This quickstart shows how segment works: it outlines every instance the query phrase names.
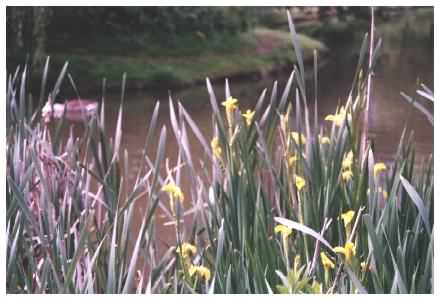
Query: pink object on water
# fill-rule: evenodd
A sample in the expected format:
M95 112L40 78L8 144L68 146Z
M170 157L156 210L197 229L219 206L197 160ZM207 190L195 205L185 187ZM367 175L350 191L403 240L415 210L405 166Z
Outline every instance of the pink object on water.
M45 123L49 123L51 118L59 119L64 115L67 119L72 120L83 120L92 115L96 112L98 108L98 102L92 99L71 99L66 101L63 103L54 103L52 106L48 100L42 110L42 117Z

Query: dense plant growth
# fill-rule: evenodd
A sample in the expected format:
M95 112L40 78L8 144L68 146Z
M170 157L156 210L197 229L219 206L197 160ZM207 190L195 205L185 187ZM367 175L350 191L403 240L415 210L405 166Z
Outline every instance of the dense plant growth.
M433 289L433 164L430 156L419 169L415 164L415 152L412 136L404 131L394 161L376 162L374 152L367 143L366 150L361 147L362 114L366 104L367 76L371 71L363 64L369 39L365 36L351 90L346 101L321 123L318 119L317 57L315 52L313 99L307 99L304 65L298 38L289 16L293 43L298 63L281 92L276 81L270 91L264 90L253 108L243 107L231 94L227 80L225 84L226 99L219 104L208 79L207 85L212 111L212 137L205 137L180 102L169 99L170 129L158 124L159 102L152 113L144 150L144 160L134 184L127 181L129 156L121 146L124 87L121 94L121 104L114 135L104 126L105 98L103 93L99 114L85 122L86 130L82 136L76 137L71 133L66 140L60 134L67 120L54 120L54 127L39 122L40 109L46 100L46 83L49 59L44 68L38 109L34 110L26 90L27 69L19 69L7 79L7 175L6 182L7 292L12 293L346 293L431 293ZM165 251L159 251L157 222L158 210L165 214L175 233L175 243ZM179 140L178 161L172 162L165 157L166 141L169 137ZM194 134L204 151L204 157L192 156L188 134ZM56 99L67 68L66 64L48 98L50 102ZM139 230L134 230L134 211L141 203L143 216ZM157 148L153 157L147 153L150 147ZM433 99L428 88L423 93ZM182 185L184 176L189 184Z

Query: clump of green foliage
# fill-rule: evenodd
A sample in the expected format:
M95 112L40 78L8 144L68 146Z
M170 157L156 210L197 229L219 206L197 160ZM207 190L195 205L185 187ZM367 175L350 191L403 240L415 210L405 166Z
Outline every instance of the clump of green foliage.
M361 117L366 104L366 75L372 71L363 67L367 44L365 36L352 86L346 102L320 125L317 112L317 56L314 57L314 112L309 112L302 51L289 14L289 21L297 64L281 93L275 81L270 94L264 90L253 108L240 108L240 102L232 96L227 80L225 86L226 100L219 105L209 80L207 85L212 111L213 137L206 138L180 102L169 99L170 130L178 141L177 160L173 165L164 157L168 129L163 126L158 133L159 102L154 109L146 138L143 163L133 186L127 181L129 156L121 147L125 76L123 82L120 107L115 134L111 134L104 125L105 97L101 100L99 113L86 122L83 136L63 139L60 133L66 119L56 120L53 129L37 122L40 109L32 110L26 91L26 69L9 76L7 90L7 175L6 182L7 292L13 293L429 293L433 291L433 161L429 157L419 171L415 171L414 140L404 132L394 160L378 163L370 146L361 149ZM175 231L175 244L162 252L158 251L156 220L159 209ZM193 157L188 136L192 131L205 152L202 157ZM133 215L136 203L142 203L144 209L139 231L133 231L134 221ZM56 99L67 68L66 64L48 98ZM46 98L47 61L44 69L40 97L40 108ZM155 156L151 158L146 149L155 145ZM190 183L183 186L183 177ZM433 97L426 88L423 93Z

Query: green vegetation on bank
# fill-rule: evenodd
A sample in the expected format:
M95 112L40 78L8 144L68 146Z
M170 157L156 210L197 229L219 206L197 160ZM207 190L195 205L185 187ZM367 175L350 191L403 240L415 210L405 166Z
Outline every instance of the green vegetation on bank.
M208 76L213 79L258 73L263 74L292 65L296 61L291 45L289 33L281 31L262 28L258 28L247 32L242 33L236 36L220 36L211 41L202 36L196 36L177 38L165 46L156 47L152 44L145 44L143 50L133 50L133 53L127 53L106 54L105 50L86 51L74 50L69 53L55 53L52 57L55 63L61 64L64 60L68 60L71 64L70 74L80 83L93 81L97 83L102 78L106 77L111 85L112 83L119 86L119 80L122 73L126 71L132 85L139 87L148 86L161 86L165 87L180 86L202 81ZM323 44L316 40L300 34L300 41L304 49L304 59L309 62L312 58L314 48L319 52L325 52L326 48Z
M81 87L99 87L103 77L107 77L109 87L118 86L118 80L123 72L127 72L130 81L128 87L172 87L188 85L202 80L209 74L212 79L259 73L264 75L271 71L287 67L295 62L288 39L288 28L283 20L284 8L280 7L7 7L7 72L14 72L15 66L26 61L31 67L30 82L38 86L37 78L41 71L45 56L50 56L53 67L61 67L65 60L71 61L70 72ZM325 44L331 49L343 46L349 48L361 41L363 35L368 29L369 11L367 7L297 7L293 9L295 19L302 21L297 26L303 35L302 41L306 61L310 59L312 50L325 51ZM406 9L395 7L377 8L378 21L404 13ZM423 13L431 13L429 9L419 8L416 13L423 18ZM53 82L56 75L49 73L49 82Z
M275 18L282 24L281 9L277 8L237 7L97 7L52 7L34 8L8 7L7 12L7 66L9 72L13 72L16 65L26 60L31 68L30 81L38 84L37 78L41 71L45 56L50 56L52 66L61 67L66 60L70 62L70 72L82 89L89 87L97 88L105 76L109 87L119 86L119 79L122 73L127 72L129 80L128 88L137 87L172 87L189 85L200 81L209 75L212 79L252 74L266 74L272 71L290 66L296 61L290 46L288 29L272 28ZM300 38L305 51L305 60L310 60L313 49L323 52L326 48L322 42L304 36ZM56 79L54 74L48 73L50 83Z

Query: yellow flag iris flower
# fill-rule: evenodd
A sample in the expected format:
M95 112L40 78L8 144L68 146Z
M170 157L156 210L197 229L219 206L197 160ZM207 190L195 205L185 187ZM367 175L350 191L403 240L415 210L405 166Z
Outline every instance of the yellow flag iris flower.
M199 278L201 278L207 281L209 281L211 277L211 273L209 269L203 266L197 266L191 265L191 266L189 269L189 274L191 277L195 274L197 274Z
M336 268L334 262L324 253L326 252L322 252L320 253L321 259L321 261L326 271L327 270Z
M353 174L351 170L345 170L347 171L343 171L342 176L342 178L344 182L348 182L353 176Z
M197 249L196 246L185 242L179 247L177 247L176 252L177 253L181 255L184 258L195 255L197 253Z
M346 212L342 214L341 214L340 218L343 220L345 228L346 227L352 222L352 221L355 214L356 213L352 210L350 210Z
M242 115L244 118L248 127L249 126L252 124L253 118L255 114L255 111L252 111L248 109L246 112L247 113L242 114Z
M377 177L379 173L387 170L387 169L386 165L382 162L380 162L375 164L373 169L374 175L374 177Z
M295 184L298 191L300 191L305 187L306 183L304 179L304 178L301 177L297 175L295 175Z
M280 224L275 226L274 231L276 233L280 233L283 239L283 240L287 240L287 238L291 235L292 231L292 229L287 227L287 226Z
M343 254L347 263L351 263L351 261L353 257L355 254L355 247L353 243L352 242L348 242L343 246L345 247L341 247L339 246L334 248L333 251L337 253Z
M288 160L288 164L290 167L294 165L294 164L298 159L297 155L293 155L289 157Z
M222 152L222 148L221 148L219 139L218 137L214 137L211 141L211 147L215 157L218 159L221 159Z
M351 151L344 155L344 156L342 164L342 169L344 170L351 169L353 162L353 152Z
M326 136L319 136L319 140L320 144L330 144L330 138Z
M227 113L230 113L234 111L237 107L238 101L237 99L230 96L223 102L222 103L222 104L225 108Z
M183 192L182 192L180 188L173 183L168 183L170 184L167 184L162 187L162 191L167 192L171 198L179 199L182 202L184 198Z
M330 121L332 122L338 127L342 126L343 123L345 118L346 113L344 108L342 106L337 113L333 115L331 114L326 116L325 119L326 121Z

